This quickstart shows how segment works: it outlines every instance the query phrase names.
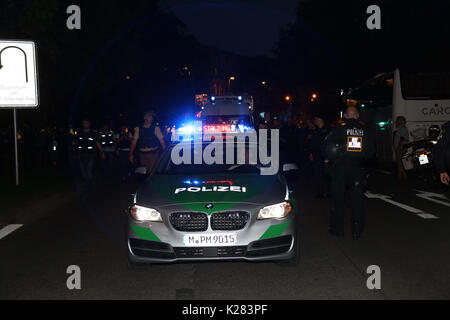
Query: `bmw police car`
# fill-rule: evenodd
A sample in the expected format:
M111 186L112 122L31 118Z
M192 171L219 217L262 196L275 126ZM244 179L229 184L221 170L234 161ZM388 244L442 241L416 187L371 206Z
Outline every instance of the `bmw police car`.
M134 203L129 207L128 238L128 255L130 263L168 263L185 261L216 260L270 261L281 260L288 262L296 261L298 256L298 240L296 230L296 205L282 173L271 175L261 175L261 165L255 164L231 165L221 164L205 165L174 165L171 156L174 145L165 151L153 172L138 190L134 197ZM202 143L201 149L194 148L193 153L208 147Z

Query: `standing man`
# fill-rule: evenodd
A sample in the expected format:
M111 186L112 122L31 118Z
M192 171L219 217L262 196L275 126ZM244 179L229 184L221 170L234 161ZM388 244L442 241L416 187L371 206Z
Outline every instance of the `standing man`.
M450 179L449 175L450 169L450 122L446 122L442 127L442 133L438 141L433 150L433 157L435 165L437 171L440 176L440 179L442 183L448 186L450 183Z
M78 161L81 173L82 178L86 184L88 190L91 189L93 180L93 171L96 155L97 149L100 153L102 160L105 160L105 154L97 135L92 131L91 126L91 122L87 119L83 119L81 125L82 123L82 128L81 132L74 136L72 143L73 147L76 152L78 157Z
M343 123L333 129L326 139L324 147L324 160L332 162L332 175L331 189L333 204L333 208L331 216L329 233L336 236L342 236L344 233L344 218L345 196L347 187L350 193L352 208L352 231L354 240L358 240L363 232L365 223L363 200L363 190L365 177L364 168L364 162L375 155L375 144L368 128L359 121L359 113L357 107L347 107L344 117L345 119Z
M133 139L133 135L131 134L130 130L126 125L122 125L119 133L116 138L118 142L117 143L117 151L119 159L120 172L120 176L122 180L126 180L129 175L131 170L130 161L130 155L131 143Z
M398 172L398 179L401 180L407 179L407 174L404 168L402 161L402 157L404 152L404 148L405 144L409 143L409 131L406 125L406 118L402 116L398 116L395 122L396 130L395 130L393 139L394 139L393 143L395 154Z
M309 159L312 163L313 169L313 173L314 185L316 194L316 198L324 198L328 191L325 184L325 160L323 156L322 150L325 139L328 134L328 130L323 119L319 117L316 117L312 120L315 127L308 145L309 149Z
M294 163L298 161L298 147L297 149L298 143L298 127L292 117L287 118L287 124L283 125L280 130L280 142L283 143L283 153L285 157L283 160L287 163Z
M156 124L154 120L156 113L153 111L148 111L144 113L144 125L135 128L135 133L131 145L129 157L131 163L135 163L134 154L136 148L138 148L141 166L147 167L147 173L150 173L158 160L161 150L165 150L166 146L163 135L160 129Z

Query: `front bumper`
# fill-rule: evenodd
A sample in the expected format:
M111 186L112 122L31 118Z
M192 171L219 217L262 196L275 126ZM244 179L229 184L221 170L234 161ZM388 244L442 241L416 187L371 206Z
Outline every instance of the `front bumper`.
M294 257L298 239L296 231L295 215L291 214L288 218L281 220L256 220L256 214L252 216L246 227L241 230L228 232L237 234L238 241L235 246L213 247L188 247L184 245L184 236L189 233L175 230L167 221L163 223L139 223L129 218L128 247L129 259L134 262L145 263L170 263L188 261L211 260L265 261L286 260ZM204 234L215 234L214 230L208 229Z
M135 239L131 238L128 242L129 256L130 260L134 262L147 263L170 263L186 261L213 260L262 261L284 260L293 258L295 251L295 241L298 241L291 235L256 241L246 246L216 247L173 247L169 244L165 243Z

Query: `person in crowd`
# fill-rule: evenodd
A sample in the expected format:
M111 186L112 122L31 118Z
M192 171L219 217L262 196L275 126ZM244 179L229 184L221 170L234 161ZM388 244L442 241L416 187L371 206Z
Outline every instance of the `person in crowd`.
M314 124L313 119L307 119L305 128L304 132L303 151L303 155L304 155L303 159L305 162L304 168L308 175L308 178L312 178L312 171L313 173L312 162L310 156L311 152L310 151L312 147L311 146L311 140L313 136L313 134L316 129L315 125Z
M450 185L450 179L449 175L450 169L450 122L446 122L442 127L442 132L434 149L433 150L433 157L436 169L439 175L441 182L446 185Z
M101 164L102 171L104 178L112 178L115 167L116 159L116 134L106 122L102 127L100 133L99 131L99 136L100 142L105 154L105 160Z
M399 115L395 122L396 129L393 136L393 146L394 148L397 167L398 179L401 180L407 179L407 174L404 168L402 161L402 157L404 153L405 149L405 144L409 143L409 131L406 125L407 122L405 117Z
M49 156L48 150L50 142L49 139L49 131L44 128L36 128L33 133L34 137L33 146L33 162L35 166L41 168L48 165L49 161L48 154Z
M325 121L321 118L317 116L313 118L314 130L312 134L311 138L308 144L309 159L312 163L313 172L313 176L316 198L322 198L327 196L328 192L328 188L325 182L325 160L323 156L322 150L325 139L328 134L328 129L325 124Z
M106 159L105 153L100 142L98 135L92 130L91 126L91 122L88 118L84 118L81 123L82 129L74 137L72 144L76 153L77 159L81 173L81 176L89 191L91 189L93 180L93 171L97 152L99 152L103 161Z
M309 134L309 130L307 126L306 122L301 122L300 125L298 132L298 144L299 154L298 152L299 159L298 157L297 163L299 164L300 168L303 168L308 161L307 148L307 143L306 139Z
M139 153L140 165L146 167L149 174L152 171L160 155L161 151L166 148L164 137L159 126L156 125L155 119L156 113L152 110L144 113L144 123L140 127L136 127L133 139L132 139L129 156L130 162L135 164L135 157L134 155L136 148Z
M333 203L333 209L331 215L329 233L336 236L342 236L344 233L344 221L345 197L346 189L349 189L352 208L352 229L353 239L357 240L360 238L365 226L364 203L363 205L364 193L365 172L364 168L365 162L370 159L375 155L375 142L370 130L359 121L359 110L355 107L347 107L344 115L345 121L340 125L333 128L325 141L323 150L325 161L332 162L332 177L331 188Z
M280 140L285 141L285 154L286 158L285 161L289 163L295 163L298 161L300 150L298 149L299 141L298 142L299 134L299 128L295 122L295 120L292 116L287 119L287 124L281 128L280 133Z
M129 156L130 154L131 143L133 139L133 136L130 129L125 125L121 125L119 132L116 136L117 144L117 153L119 160L119 166L120 176L122 180L126 180L129 176L131 171L130 158Z

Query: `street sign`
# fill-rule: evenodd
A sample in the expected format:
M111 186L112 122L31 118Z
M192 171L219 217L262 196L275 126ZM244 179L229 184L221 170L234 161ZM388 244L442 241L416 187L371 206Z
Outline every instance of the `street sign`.
M39 95L36 50L36 44L32 41L10 40L0 40L0 109L13 109L14 133L15 158L16 186L19 186L19 167L18 150L17 109L20 108L28 109L37 108L39 104Z
M39 104L38 79L36 53L36 46L33 41L7 40L0 40L0 108L36 108Z

